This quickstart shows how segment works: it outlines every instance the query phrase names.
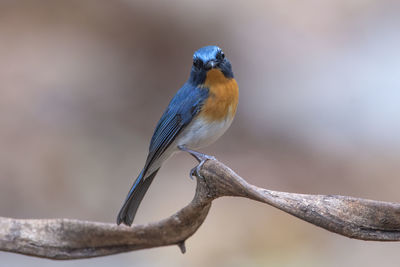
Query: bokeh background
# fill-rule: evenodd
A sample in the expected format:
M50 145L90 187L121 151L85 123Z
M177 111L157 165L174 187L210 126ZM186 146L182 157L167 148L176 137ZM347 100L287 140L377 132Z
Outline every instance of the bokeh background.
M374 0L288 1L277 0L261 1L144 1L77 1L22 1L0 0L0 216L20 218L69 218L113 222L132 183L144 163L150 138L156 123L170 99L188 77L193 52L203 45L216 44L222 47L232 63L240 88L240 98L237 116L230 130L216 143L203 151L215 156L253 184L275 190L316 194L338 194L396 202L400 201L400 30L399 1ZM239 198L225 198L215 201L207 219L197 233L187 241L187 253L182 255L177 247L165 247L94 259L59 262L0 252L0 266L296 266L398 266L400 244L367 242L348 239L318 228L266 205ZM191 200L196 184L188 178L188 171L196 164L189 155L181 154L170 160L160 172L139 209L136 224L158 220L170 215Z

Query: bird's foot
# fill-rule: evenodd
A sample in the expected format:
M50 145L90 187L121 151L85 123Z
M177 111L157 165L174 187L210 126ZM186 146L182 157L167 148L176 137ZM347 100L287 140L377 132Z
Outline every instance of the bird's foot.
M179 149L183 151L187 152L192 155L195 159L199 161L199 164L195 167L191 169L190 174L190 178L193 179L193 176L196 176L200 178L204 178L203 177L200 173L200 170L201 168L207 160L215 160L217 159L213 156L208 155L189 149L184 146L178 146Z

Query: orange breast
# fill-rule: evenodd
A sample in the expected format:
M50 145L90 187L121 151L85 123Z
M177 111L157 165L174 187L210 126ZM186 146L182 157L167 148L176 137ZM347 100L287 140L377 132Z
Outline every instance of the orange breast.
M233 118L236 112L238 101L238 86L236 80L233 78L226 78L220 70L216 69L211 69L213 70L208 71L207 76L205 82L203 86L209 88L209 96L204 105L202 109L201 116L205 119L211 122L224 120L228 118Z

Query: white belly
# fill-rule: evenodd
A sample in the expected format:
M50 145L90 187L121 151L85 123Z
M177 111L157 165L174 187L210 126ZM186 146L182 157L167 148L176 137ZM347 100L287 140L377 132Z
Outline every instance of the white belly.
M227 119L217 122L209 123L200 117L194 118L194 120L188 124L183 131L166 150L149 168L148 174L160 168L163 162L165 161L175 153L179 151L178 146L183 145L190 149L197 149L208 146L222 136L229 127L233 121L233 117L227 115Z
M200 117L195 118L186 128L179 137L177 141L177 145L184 145L191 149L198 149L209 145L214 142L220 137L224 134L231 124L233 119L230 115L224 120L210 123Z

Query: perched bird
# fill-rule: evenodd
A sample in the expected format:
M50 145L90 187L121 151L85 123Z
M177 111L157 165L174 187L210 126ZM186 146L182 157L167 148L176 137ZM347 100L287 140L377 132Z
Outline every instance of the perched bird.
M176 152L182 150L199 156L201 163L190 172L191 177L196 172L197 177L201 166L209 157L193 150L207 146L217 140L227 129L231 124L237 109L238 99L238 85L234 78L230 63L221 49L216 46L207 46L201 48L194 53L190 76L188 80L172 99L157 125L150 143L149 152L143 169L135 181L118 215L117 220L118 225L122 223L131 226L137 210L145 194L164 161Z

